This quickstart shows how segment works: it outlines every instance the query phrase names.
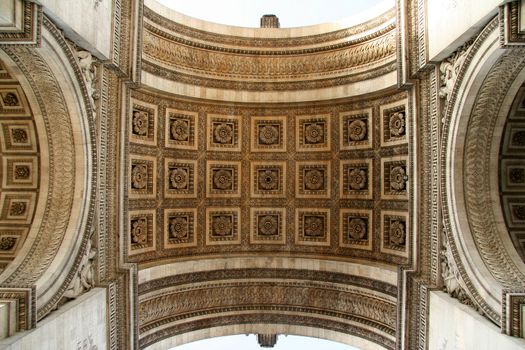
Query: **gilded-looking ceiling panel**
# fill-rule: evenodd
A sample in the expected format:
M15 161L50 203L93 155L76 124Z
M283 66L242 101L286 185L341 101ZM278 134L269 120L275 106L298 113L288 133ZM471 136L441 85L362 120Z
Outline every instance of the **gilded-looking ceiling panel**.
M0 179L0 274L9 263L13 260L25 241L30 230L39 193L40 169L40 158L37 134L32 113L25 95L17 80L8 72L4 63L0 61Z
M151 264L167 259L196 258L219 254L244 254L265 253L290 256L314 254L318 256L368 259L397 265L408 262L412 234L408 216L408 195L410 190L408 148L407 142L411 119L405 94L390 92L383 97L364 101L350 101L324 105L232 105L161 97L145 90L133 93L128 113L127 208L127 255L130 261Z

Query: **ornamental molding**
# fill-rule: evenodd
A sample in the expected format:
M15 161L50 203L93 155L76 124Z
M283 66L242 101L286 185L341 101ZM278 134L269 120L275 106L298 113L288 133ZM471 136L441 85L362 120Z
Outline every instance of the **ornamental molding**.
M314 271L270 269L241 269L224 271L220 270L187 274L150 281L139 286L139 328L142 335L139 343L141 347L145 347L166 337L201 328L195 324L197 317L206 321L221 320L235 322L252 314L257 314L271 323L303 325L307 325L315 320L319 328L332 329L337 325L337 331L347 334L361 333L366 338L389 348L393 348L396 319L396 307L395 303L396 287L390 285L390 295L385 295L380 291L382 282L355 276ZM365 285L378 287L377 292L368 289ZM332 301L334 297L339 301L336 306ZM308 290L307 295L296 290ZM285 317L279 317L279 323L275 318L279 314ZM233 319L230 315L233 311L236 315ZM254 305L254 294L258 300Z
M161 37L145 28L143 39L143 59L182 73L219 78L229 78L253 80L258 79L275 79L284 80L288 79L328 77L343 73L354 72L361 68L369 69L395 59L395 32L392 30L372 40L340 49L317 53L305 53L300 55L290 56L285 50L286 56L266 55L260 55L264 52L257 52L257 60L254 64L253 53L229 53L224 50L216 51L209 51L180 44L170 38Z

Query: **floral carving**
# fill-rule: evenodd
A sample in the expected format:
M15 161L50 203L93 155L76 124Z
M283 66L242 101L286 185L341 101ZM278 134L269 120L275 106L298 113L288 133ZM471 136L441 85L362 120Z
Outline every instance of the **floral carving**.
M260 143L268 145L272 145L280 143L279 142L279 128L274 125L265 125L259 128L259 139Z
M305 216L304 219L304 236L307 237L319 237L324 236L325 227L324 222L324 218L321 216Z
M20 105L18 98L16 95L16 94L9 92L2 96L4 105L7 106L11 107L15 107Z
M365 122L361 120L357 119L358 120L354 120L349 124L348 128L348 132L349 138L353 141L361 141L365 139L367 135L367 127Z
M212 220L212 235L219 236L228 236L232 235L233 226L232 223L232 218L229 216L215 216Z
M366 237L367 233L367 225L364 219L360 218L351 218L348 224L348 233L349 237L353 239L360 240Z
M189 137L190 128L189 124L187 120L180 119L176 119L171 122L170 133L171 137L175 140L180 141L188 141Z
M14 175L15 179L21 179L19 180L29 179L30 175L30 168L29 166L21 165L15 167Z
M324 124L322 123L313 123L307 125L304 132L304 138L305 136L306 143L313 144L323 143L324 141Z
M137 135L143 136L147 135L148 131L148 124L149 122L148 117L148 113L143 111L134 110L133 113L133 133Z
M169 233L172 238L180 239L183 238L187 238L188 234L188 222L187 218L183 217L174 217L176 218L171 218L169 222Z
M525 183L525 169L521 168L514 168L509 171L509 178L511 183L519 184L524 183Z
M352 190L362 190L366 188L367 184L367 172L365 169L355 168L349 171L349 185Z
M226 123L221 123L217 125L215 125L214 132L214 138L216 143L225 144L232 144L233 138L233 129L231 125Z
M525 220L525 205L514 205L512 209L512 211L515 217L519 220Z
M15 128L11 130L13 143L27 143L28 141L28 135L25 129Z
M316 169L305 170L304 181L304 183L305 189L310 190L319 190L323 188L324 186L324 171Z
M182 189L187 189L188 187L188 173L186 169L182 168L175 168L170 171L169 179L171 187L179 190Z
M264 169L266 170L259 171L258 183L259 187L265 190L277 190L279 187L279 175L277 170L273 169Z
M135 189L144 189L147 185L147 166L143 164L138 164L133 166L132 171L132 187Z
M390 185L393 190L397 191L401 191L405 190L407 178L405 168L401 166L396 166L391 169L390 174Z
M136 220L132 220L131 237L132 243L142 244L147 242L147 224L146 219L140 219Z
M0 250L7 251L11 250L15 246L17 239L14 237L1 237L0 240Z
M218 169L220 170L215 170L213 173L213 182L214 186L216 189L225 190L231 190L233 186L233 170L227 169Z
M391 136L398 137L403 136L405 133L405 116L404 112L395 112L390 115L389 122L389 127Z
M525 131L518 131L513 134L511 143L512 143L513 146L525 146Z
M24 202L12 202L10 208L9 215L12 216L21 216L25 213L27 208L27 204Z
M258 233L259 235L268 236L273 236L278 234L278 217L275 215L267 215L263 216L258 217Z
M406 234L405 229L405 224L401 221L397 220L390 222L390 228L389 235L390 243L394 245L404 245L405 243L405 238Z

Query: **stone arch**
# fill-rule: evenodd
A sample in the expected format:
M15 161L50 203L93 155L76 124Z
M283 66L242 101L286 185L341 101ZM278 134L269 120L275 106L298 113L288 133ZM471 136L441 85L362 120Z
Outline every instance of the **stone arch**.
M267 334L280 334L319 338L345 344L356 347L363 350L381 350L386 348L378 344L365 339L347 334L329 330L312 327L296 325L272 324L240 324L236 325L224 325L197 331L190 332L167 338L144 349L147 350L162 350L196 341L218 337L247 334L255 334L263 332Z
M444 113L441 152L442 162L443 216L449 265L453 259L452 273L458 278L459 288L464 290L477 308L498 324L501 320L501 295L505 289L521 287L525 284L525 266L513 248L505 228L501 223L501 208L499 204L497 178L497 157L501 135L501 120L506 118L515 95L525 78L523 52L519 49L502 49L500 45L497 19L490 22L467 50L457 54L464 62L457 66L457 79L448 97Z
M182 343L214 336L250 332L307 335L356 344L368 344L364 349L395 348L397 282L397 272L389 268L348 262L296 258L258 257L221 258L200 260L196 265L194 261L178 262L154 266L139 271L139 287L138 291L140 347L156 349L172 341ZM225 326L220 330L216 329L218 325ZM263 325L257 332L257 325Z
M4 47L0 57L19 79L34 112L41 143L41 149L44 150L41 173L46 176L43 182L45 191L41 194L37 207L40 221L32 226L29 237L17 256L0 276L0 289L26 289L31 307L35 313L34 320L40 320L55 308L74 279L78 277L77 270L85 265L83 258L87 250L93 250L89 242L91 237L96 179L93 175L97 155L93 152L95 123L89 90L83 77L75 52L52 22L44 18L41 47Z

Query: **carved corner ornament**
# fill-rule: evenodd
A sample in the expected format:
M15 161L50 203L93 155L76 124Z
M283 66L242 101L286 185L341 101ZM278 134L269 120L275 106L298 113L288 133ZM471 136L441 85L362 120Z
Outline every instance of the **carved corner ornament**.
M450 100L451 95L453 88L466 57L469 49L473 42L472 40L466 43L447 58L443 60L439 67L440 73L440 82L439 96L447 102Z
M85 252L79 265L78 270L67 290L64 292L64 298L70 299L74 299L95 287L95 260L97 256L97 250L92 241L96 238L94 226L92 227Z
M525 334L524 324L525 318L525 289L518 290L503 290L502 295L502 332L507 335L524 338Z
M42 38L43 11L41 6L31 1L17 0L3 0L3 1L16 3L12 7L12 13L8 13L7 16L3 16L3 18L11 18L12 20L0 26L0 45L26 45L32 47L40 47Z
M445 238L444 240L444 244L440 253L441 257L441 273L443 280L443 291L447 293L452 297L458 299L462 304L470 306L475 309L478 313L482 314L482 310L474 303L467 292L467 288L462 280L448 242Z
M26 331L36 327L36 319L37 315L36 310L36 292L35 287L16 288L4 287L0 287L0 305L6 308L7 312L4 312L5 318L0 316L0 324L4 327L4 321L5 323L7 332L7 336L12 336L17 332Z
M499 34L501 47L506 48L525 45L525 20L524 16L525 12L525 1L521 0L522 1L515 1L509 2L500 7L498 16L499 20Z

